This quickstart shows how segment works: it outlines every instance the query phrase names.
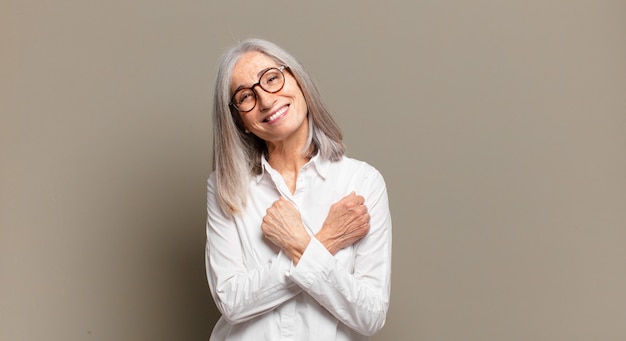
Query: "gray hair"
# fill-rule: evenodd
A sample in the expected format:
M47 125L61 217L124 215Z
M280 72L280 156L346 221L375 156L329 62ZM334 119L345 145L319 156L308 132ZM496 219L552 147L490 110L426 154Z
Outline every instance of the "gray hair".
M261 39L249 39L241 42L224 53L219 63L214 92L213 125L213 168L216 179L216 195L221 209L228 215L236 214L246 207L250 176L262 173L261 159L267 151L266 142L252 134L246 134L238 112L230 106L231 95L230 90L233 69L237 61L247 52L257 51L266 55L280 65L285 65L298 84L304 96L308 110L309 131L308 142L303 151L304 154L312 147L313 153L326 160L337 161L344 155L345 149L340 128L321 100L321 96L311 77L294 57L275 44Z

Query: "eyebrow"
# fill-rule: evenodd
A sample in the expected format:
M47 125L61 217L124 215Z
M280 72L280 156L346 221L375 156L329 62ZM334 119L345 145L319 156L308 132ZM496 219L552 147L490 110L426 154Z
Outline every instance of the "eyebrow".
M260 78L263 73L264 73L268 70L273 68L277 68L274 66L270 66L272 67L268 67L261 70L257 73L257 78ZM240 90L244 88L249 88L242 85L239 85L232 93L233 95L239 91Z

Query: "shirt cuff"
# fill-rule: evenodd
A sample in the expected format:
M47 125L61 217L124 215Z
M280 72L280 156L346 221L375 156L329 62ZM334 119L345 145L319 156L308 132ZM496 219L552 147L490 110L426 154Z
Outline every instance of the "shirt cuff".
M328 276L328 271L332 268L332 264L335 260L334 258L321 242L315 238L311 238L310 242L299 260L297 265L292 265L287 275L290 278L304 288L309 288L321 279L326 279Z

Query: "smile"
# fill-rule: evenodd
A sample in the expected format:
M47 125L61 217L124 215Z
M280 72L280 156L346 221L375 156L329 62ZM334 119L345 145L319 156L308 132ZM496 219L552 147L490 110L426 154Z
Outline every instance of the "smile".
M262 121L265 123L272 123L280 118L285 114L288 109L288 105L285 106L273 114L269 116Z

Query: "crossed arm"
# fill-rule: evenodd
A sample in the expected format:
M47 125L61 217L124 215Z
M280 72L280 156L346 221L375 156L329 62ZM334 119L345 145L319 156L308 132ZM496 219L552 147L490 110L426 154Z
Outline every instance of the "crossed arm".
M281 250L273 261L249 269L243 268L241 255L233 251L241 248L234 229L211 229L212 245L221 245L210 250L216 260L207 269L215 300L224 317L231 323L242 322L273 309L301 292L305 291L314 298L340 321L363 334L370 335L379 330L384 323L388 304L391 248L390 241L391 226L384 183L382 188L366 195L372 195L366 207L364 197L353 192L332 205L320 231L314 237L307 234L298 211L290 202L281 198L272 204L263 220L261 229L266 238ZM332 255L351 245L355 246L355 266L353 270L344 268ZM214 221L217 225L227 222Z
M363 197L352 192L331 206L329 213L321 229L315 236L332 255L342 249L355 243L366 235L370 227L369 223L370 217ZM304 227L299 211L288 201L281 197L269 208L261 226L263 233L272 243L281 248L296 265L307 247L311 239Z

